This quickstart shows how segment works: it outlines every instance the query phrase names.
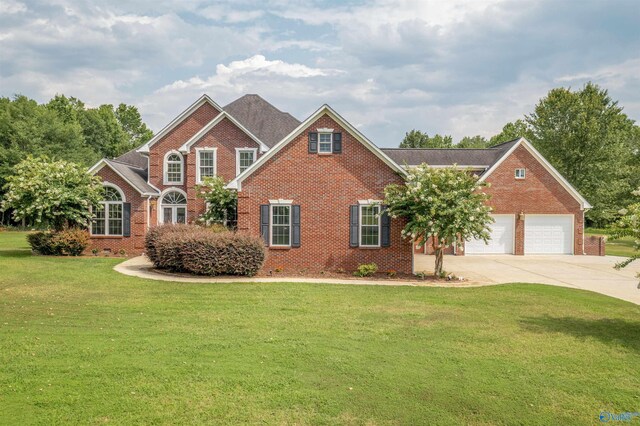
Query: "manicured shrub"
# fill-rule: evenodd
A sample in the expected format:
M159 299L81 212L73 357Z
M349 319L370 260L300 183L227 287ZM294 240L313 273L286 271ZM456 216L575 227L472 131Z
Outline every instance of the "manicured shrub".
M154 262L156 267L176 272L187 272L200 275L241 275L254 276L263 265L265 255L263 243L261 239L228 231L222 232L215 232L208 228L193 226L184 226L178 229L155 229L153 236L147 236L148 245L147 250L151 249Z
M47 231L38 231L27 235L27 240L33 252L37 254L44 255L55 255L52 251L52 233Z
M28 242L34 252L41 255L65 255L78 256L82 254L88 245L89 241L89 235L85 230L77 228L70 228L65 230L50 232L52 231L41 231L29 234L27 237Z
M378 269L378 267L375 263L372 263L368 264L360 264L357 269L354 273L354 275L361 277L371 276L372 275L376 273Z
M65 255L78 256L82 254L87 247L89 242L89 236L87 231L79 228L71 228L53 233L52 244L57 255Z
M184 268L192 273L202 275L241 275L252 276L256 274L263 265L265 256L264 244L261 239L246 235L224 232L226 233L212 233L192 234L185 237L182 254Z
M159 238L164 235L170 233L188 232L196 228L194 225L176 224L166 224L151 228L146 234L145 239L145 249L147 257L157 266L157 254L156 245Z

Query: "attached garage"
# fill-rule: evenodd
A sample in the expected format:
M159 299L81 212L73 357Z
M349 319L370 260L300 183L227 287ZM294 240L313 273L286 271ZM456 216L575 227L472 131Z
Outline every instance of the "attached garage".
M515 219L515 215L492 215L495 221L491 226L491 239L487 244L482 240L473 240L465 243L465 253L469 255L478 254L514 254Z
M573 215L533 215L527 214L525 218L524 227L525 232L524 245L524 254L573 254Z

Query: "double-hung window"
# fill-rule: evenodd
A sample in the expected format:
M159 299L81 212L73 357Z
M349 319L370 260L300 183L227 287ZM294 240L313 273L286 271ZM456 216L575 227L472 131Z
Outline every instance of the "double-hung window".
M97 206L93 208L93 214L91 230L91 235L119 236L123 236L123 198L120 192L115 187L104 186L104 198Z
M332 144L332 133L319 133L318 136L319 139L318 150L319 153L332 153L333 149Z
M244 149L238 148L236 150L236 175L238 175L245 171L245 170L255 162L257 149L251 148Z
M270 222L271 230L270 234L271 236L271 246L277 246L286 247L291 246L291 205L271 204L270 206L271 212L270 211L271 224Z
M359 222L360 224L360 247L380 247L380 205L370 205L364 204L359 206L360 214Z
M164 184L183 184L183 159L182 155L176 152L172 152L167 154L165 158L165 163Z
M197 167L196 174L196 183L201 183L205 177L212 177L216 176L216 148L196 148Z

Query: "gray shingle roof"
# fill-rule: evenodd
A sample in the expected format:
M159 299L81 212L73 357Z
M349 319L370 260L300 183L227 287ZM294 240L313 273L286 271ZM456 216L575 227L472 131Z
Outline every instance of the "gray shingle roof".
M443 149L407 148L382 148L382 151L398 164L402 166L407 165L411 166L424 163L434 166L450 166L454 164L462 166L480 166L488 169L506 153L520 138L503 143L490 148L478 149L449 148Z
M136 152L136 149L134 149L114 159L114 161L131 165L138 168L147 169L148 165L147 158L146 156Z
M147 170L123 163L117 160L111 160L105 159L105 162L128 181L136 189L141 193L150 194L159 194L158 191L147 183Z
M297 127L301 122L290 114L279 110L275 107L256 94L248 94L241 97L227 105L223 109L230 114L252 133L269 147L272 147Z

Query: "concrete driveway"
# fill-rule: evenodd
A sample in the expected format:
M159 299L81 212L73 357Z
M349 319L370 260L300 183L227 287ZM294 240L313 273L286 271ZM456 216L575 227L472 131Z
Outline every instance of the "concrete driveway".
M616 271L612 266L625 258L610 256L542 256L484 255L480 256L444 256L444 270L478 283L497 284L518 282L547 284L593 291L640 305L640 291L636 274L640 272L640 261L636 261L620 271ZM433 272L434 256L415 255L414 259L415 271Z

